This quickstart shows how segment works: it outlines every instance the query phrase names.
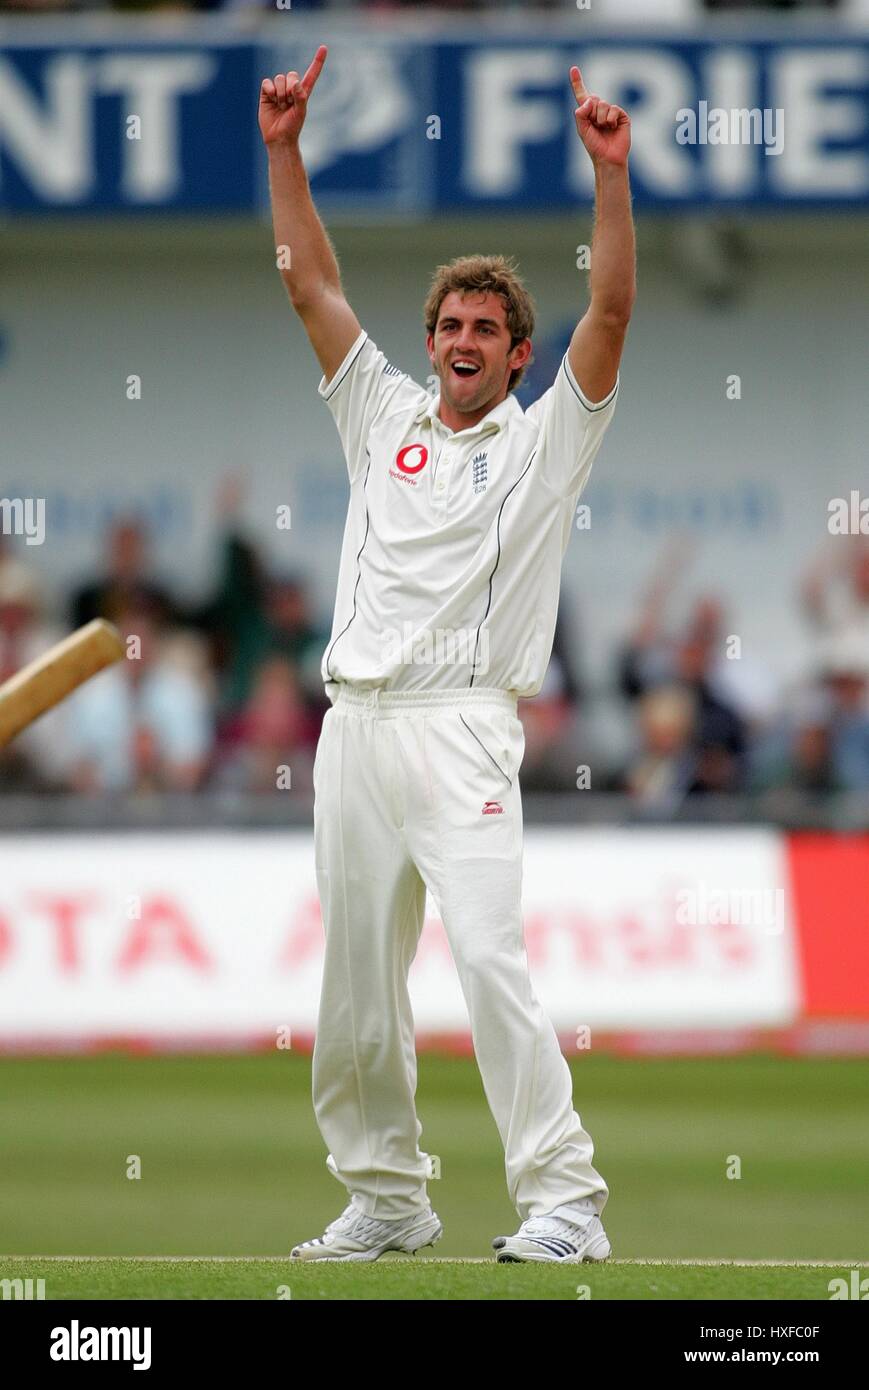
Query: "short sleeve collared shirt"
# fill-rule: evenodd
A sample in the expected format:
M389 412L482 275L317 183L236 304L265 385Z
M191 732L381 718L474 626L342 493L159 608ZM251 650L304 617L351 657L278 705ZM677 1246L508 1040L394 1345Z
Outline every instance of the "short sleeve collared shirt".
M323 658L322 675L331 697L340 682L397 691L454 690L482 685L529 697L540 690L551 652L558 603L561 567L577 504L616 404L619 381L605 400L592 405L581 392L565 355L552 386L524 412L512 393L476 425L455 433L438 418L439 400L391 364L363 330L329 384L322 378L318 389L335 419L347 461L350 489L331 638Z

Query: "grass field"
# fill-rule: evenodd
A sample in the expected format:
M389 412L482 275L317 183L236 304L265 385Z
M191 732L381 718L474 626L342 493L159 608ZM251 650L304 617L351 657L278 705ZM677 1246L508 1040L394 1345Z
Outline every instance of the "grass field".
M87 1058L0 1059L0 1247L9 1258L0 1257L0 1277L45 1277L47 1296L272 1297L286 1284L294 1297L517 1297L576 1298L577 1284L589 1285L594 1298L828 1298L827 1281L869 1257L869 1061L748 1057L708 1060L632 1060L586 1055L573 1062L575 1104L596 1142L596 1163L611 1187L605 1219L616 1261L605 1267L558 1268L494 1265L490 1240L518 1225L506 1196L501 1146L472 1061L427 1055L420 1059L418 1101L425 1149L440 1156L442 1177L429 1190L446 1230L433 1255L387 1257L371 1267L297 1268L284 1259L294 1242L318 1234L346 1203L344 1191L329 1174L310 1103L310 1057L275 1051L275 1055L147 1058L113 1054ZM271 1261L39 1261L49 1256L270 1256ZM835 1261L837 1268L640 1265L643 1261ZM141 1158L141 1179L126 1177L129 1155ZM742 1162L738 1181L725 1176L732 1155Z
M851 1265L712 1265L614 1261L602 1266L497 1265L493 1262L389 1254L374 1264L298 1266L284 1260L208 1257L192 1260L170 1258L0 1258L0 1278L44 1280L45 1300L141 1299L350 1300L567 1300L718 1301L741 1300L829 1300L831 1279L850 1278Z

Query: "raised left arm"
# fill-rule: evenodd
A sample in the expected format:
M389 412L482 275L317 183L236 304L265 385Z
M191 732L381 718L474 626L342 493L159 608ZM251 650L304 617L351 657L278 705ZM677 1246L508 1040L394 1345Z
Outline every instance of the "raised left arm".
M636 294L635 269L635 243L627 162L630 145L630 119L622 109L586 92L578 67L570 69L570 79L578 104L575 116L578 133L593 163L595 175L595 222L591 250L590 284L591 298L589 306L573 333L568 352L568 361L575 378L587 399L594 404L607 396L615 384L628 325Z

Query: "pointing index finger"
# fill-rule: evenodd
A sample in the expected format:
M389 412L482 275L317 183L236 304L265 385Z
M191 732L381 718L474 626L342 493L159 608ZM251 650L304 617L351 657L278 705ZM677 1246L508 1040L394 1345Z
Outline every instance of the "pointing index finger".
M580 69L574 65L570 70L570 79L574 94L579 105L588 98L589 94L584 85Z
M306 94L309 95L319 77L325 62L328 51L326 45L321 45L318 49L309 67L302 80L302 85Z

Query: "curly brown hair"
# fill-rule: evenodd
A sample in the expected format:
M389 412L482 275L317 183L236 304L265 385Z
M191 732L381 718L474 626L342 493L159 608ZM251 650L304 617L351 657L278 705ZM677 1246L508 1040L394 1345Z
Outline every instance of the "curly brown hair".
M535 307L533 299L520 278L514 261L503 256L478 254L456 258L451 262L437 267L424 306L424 319L427 332L434 334L442 302L450 292L491 292L501 297L505 307L507 327L511 335L511 349L524 339L532 337L535 321ZM508 385L508 391L514 390L521 380L525 367L512 371Z

